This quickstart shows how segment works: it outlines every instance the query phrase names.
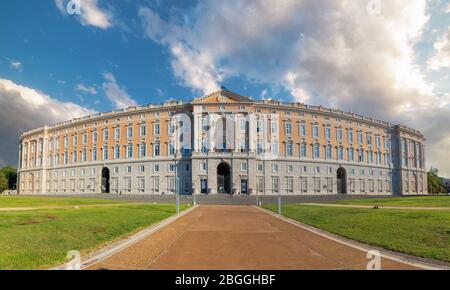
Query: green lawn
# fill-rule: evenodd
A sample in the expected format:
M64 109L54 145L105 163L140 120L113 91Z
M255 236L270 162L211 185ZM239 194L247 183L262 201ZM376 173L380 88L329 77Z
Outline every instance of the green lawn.
M116 203L120 201L98 199L86 198L63 198L55 197L51 198L47 197L21 196L0 196L0 208L30 207L56 206L65 206L86 205L109 204Z
M383 198L363 199L345 200L337 201L336 204L359 205L368 205L391 206L419 207L450 207L450 196L421 196L419 197L413 197Z
M450 211L401 210L389 209L368 209L323 207L292 204L283 206L282 211L285 216L327 231L355 240L387 249L419 256L450 262ZM264 207L276 212L277 205L268 205Z
M62 209L40 210L21 212L0 212L0 269L31 269L46 268L64 263L67 252L71 250L79 250L82 254L98 248L106 243L127 235L169 217L176 213L175 205L155 205L151 204L133 205L125 204L116 206L73 209ZM180 208L185 209L186 205Z

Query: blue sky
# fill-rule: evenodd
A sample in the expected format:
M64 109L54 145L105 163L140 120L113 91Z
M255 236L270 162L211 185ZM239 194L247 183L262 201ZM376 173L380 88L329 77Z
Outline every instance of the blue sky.
M11 120L0 126L0 133L8 137L0 150L0 164L15 162L16 145L20 132L39 126L98 111L107 111L133 104L160 103L169 99L189 100L207 93L223 85L238 93L256 98L276 98L285 101L297 101L343 109L397 123L403 123L423 131L428 140L429 166L434 165L450 176L450 166L441 161L449 156L450 130L441 125L450 123L450 2L441 0L361 0L357 1L293 0L274 1L242 0L169 1L133 0L122 1L80 0L80 15L70 15L66 8L69 0L45 0L41 1L5 0L0 5L0 118ZM13 119L18 115L27 117L25 121ZM369 9L374 2L377 9Z

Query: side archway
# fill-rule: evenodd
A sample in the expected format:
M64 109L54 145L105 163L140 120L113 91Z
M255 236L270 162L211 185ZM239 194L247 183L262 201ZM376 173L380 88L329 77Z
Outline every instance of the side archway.
M347 194L347 174L345 168L341 167L337 170L337 193L340 194Z

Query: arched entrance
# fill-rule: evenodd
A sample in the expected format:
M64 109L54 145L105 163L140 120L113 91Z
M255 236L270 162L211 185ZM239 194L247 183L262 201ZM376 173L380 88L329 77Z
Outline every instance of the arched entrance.
M230 194L231 192L231 188L230 184L231 178L230 179L231 172L230 167L227 163L223 162L218 165L217 170L217 179L218 193L226 193Z
M346 170L342 167L340 167L337 171L337 190L338 194L346 194L347 192L347 181Z
M108 168L106 167L105 166L102 170L102 175L101 188L101 192L104 193L110 193L110 172Z

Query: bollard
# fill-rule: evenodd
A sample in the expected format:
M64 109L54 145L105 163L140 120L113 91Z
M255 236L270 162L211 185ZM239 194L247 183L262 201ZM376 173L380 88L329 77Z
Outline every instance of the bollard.
M176 198L176 211L178 215L180 211L179 199L179 195L177 193Z
M260 206L259 203L259 196L256 196L256 205L259 206Z
M197 205L196 196L195 194L193 197L193 205L196 206Z

